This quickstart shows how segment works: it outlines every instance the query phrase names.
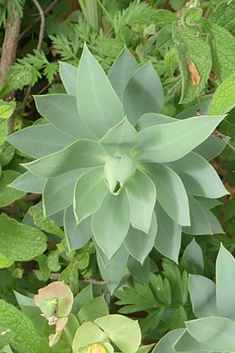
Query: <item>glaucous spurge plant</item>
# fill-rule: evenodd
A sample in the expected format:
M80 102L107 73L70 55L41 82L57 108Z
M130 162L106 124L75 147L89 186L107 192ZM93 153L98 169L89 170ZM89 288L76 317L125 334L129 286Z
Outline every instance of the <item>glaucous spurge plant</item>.
M217 143L216 137L210 135L222 120L223 116L197 116L184 119L176 119L160 114L163 103L163 90L159 77L150 62L140 68L131 53L125 48L117 58L107 76L85 45L78 69L66 63L60 63L60 76L68 94L54 94L35 97L37 109L49 123L30 127L11 135L8 139L15 147L37 160L23 165L29 170L10 186L30 192L43 194L43 211L47 217L64 209L64 226L68 243L71 250L81 248L92 236L97 252L97 259L102 276L109 281L108 287L112 292L120 281L130 255L142 264L153 247L166 256L177 262L181 241L182 231L193 235L204 234L221 233L222 229L219 223L209 210L214 204L213 199L224 196L227 192L213 168L203 156L210 159L220 152Z

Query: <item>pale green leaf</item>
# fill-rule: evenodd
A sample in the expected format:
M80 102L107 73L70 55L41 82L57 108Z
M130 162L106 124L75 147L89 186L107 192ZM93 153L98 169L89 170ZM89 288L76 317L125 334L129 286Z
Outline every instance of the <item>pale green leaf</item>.
M125 191L122 190L118 195L114 195L109 192L106 195L100 207L97 212L93 214L92 221L92 227L95 239L97 243L100 247L106 254L110 259L119 248L123 242L129 228L130 220L130 208L128 198Z
M214 135L210 135L206 140L196 147L196 148L192 151L200 155L205 159L209 161L216 157L217 156L223 151L227 144L226 139L224 139L217 137Z
M155 212L154 212L152 216L152 221L148 234L140 230L130 227L124 241L126 247L130 255L140 262L143 266L143 263L147 256L153 248L156 235L157 231L157 224Z
M86 322L94 322L97 318L108 315L109 313L108 306L105 300L104 295L102 295L95 298L89 302L87 303L81 308L77 314L77 317L81 325L85 323Z
M177 352L183 352L187 353L192 352L197 353L212 352L216 352L220 351L219 349L203 343L198 342L195 338L188 333L188 331L185 331L173 347L173 349Z
M177 174L171 169L165 165L159 164L145 164L145 168L146 172L150 177L154 183L156 187L157 195L157 199L167 214L177 223L181 225L190 225L190 220L188 200L187 194L183 184L181 180Z
M176 115L176 118L179 119L183 119L196 116L198 113L199 111L201 115L206 116L204 115L209 115L209 109L211 102L211 100L204 100L186 109L182 112Z
M234 52L235 54L235 40L232 34L226 29L208 20L203 18L202 21L203 25L202 29L210 34L209 40L211 45L212 63L212 70L215 74L218 81L220 83L227 79L234 71L235 59Z
M137 131L139 131L155 125L157 125L174 122L178 120L177 119L160 114L154 113L147 113L143 115L142 115L138 122L136 126Z
M54 127L50 124L31 126L21 130L9 136L8 136L7 140L18 149L23 152L32 157L39 158L58 151L66 147L75 141L75 138L69 135L63 133Z
M235 290L235 262L234 258L230 252L224 248L222 243L220 249L217 259L216 264L216 297L218 310L221 316L231 318L233 321L235 318L235 298L233 294Z
M77 76L77 99L78 111L83 121L98 138L102 138L110 129L123 119L124 113L122 105L111 84L100 65L85 46L79 64Z
M193 152L174 162L169 163L168 166L174 170L178 174L182 181L187 192L196 196L200 196L210 198L219 198L229 193L228 192L223 185L218 175L213 167L203 158L199 155Z
M139 137L135 129L134 128L127 119L126 116L124 119L108 131L106 135L99 141L100 143L108 154L112 156L116 156L121 157L123 154L128 153L132 150L133 147L137 145L140 141Z
M25 173L21 175L16 179L8 185L9 187L23 191L25 191L31 193L42 194L44 185L46 181L46 178L42 178L35 175L29 172L25 172Z
M139 132L139 137L141 138L142 142L134 148L131 154L137 161L147 163L145 162L164 163L174 161L184 156L201 143L210 135L219 123L223 120L223 116L200 116L196 117L190 118L172 123L158 125L147 128Z
M154 344L144 345L140 347L139 348L136 353L146 353L150 352L152 348L153 348L155 344L153 343Z
M221 350L228 352L235 353L235 338L234 334L235 326L235 322L229 319L222 317L209 317L207 318L203 318L186 322L186 326L189 333L198 341L205 344L211 346L212 350L216 349Z
M191 227L183 227L183 232L194 235L212 234L215 233L223 233L223 231L218 221L212 213L192 196L188 195L190 210Z
M41 115L47 119L52 125L62 132L69 135L79 139L83 138L87 138L96 139L94 135L86 126L82 121L78 113L76 99L74 96L63 94L52 94L48 95L34 96L35 100L37 109Z
M190 275L189 282L189 291L194 313L198 319L199 318L213 316L220 316L217 308L216 299L216 287L215 283L211 280L205 277L198 275Z
M128 184L127 182L125 189L129 200L130 208L130 221L133 227L148 233L151 225L153 212L156 198L156 189L154 184L152 180L146 174L139 170L137 170L134 176Z
M157 202L155 206L156 215L158 223L158 228L154 246L160 253L178 263L178 258L181 245L181 239L182 227L171 219L165 212L161 206Z
M112 294L119 285L122 279L123 274L126 266L129 255L129 254L124 244L122 244L116 252L108 262L106 266L105 267L99 251L97 251L97 260L100 272L104 281L107 281L107 286L111 294Z
M129 121L135 126L137 122L142 115L146 113L158 113L162 107L163 101L163 91L160 79L157 73L153 67L151 63L147 63L135 72L131 77L124 90L123 95L123 104L125 113Z
M1 100L0 101L0 119L6 119L10 118L10 117L13 113L16 106L16 103L13 101L8 102Z
M234 107L235 97L235 73L234 73L226 79L218 88L213 96L213 98L210 107L210 115L219 114L224 114L226 113Z
M99 167L90 170L84 174L77 180L74 191L74 213L78 223L85 218L94 213L98 210L101 205L104 198L108 190L105 182L104 171L104 167Z
M173 38L179 63L180 69L182 76L182 91L180 103L188 103L201 93L208 80L212 65L211 52L210 47L206 41L199 36L196 28L195 33L192 32L193 24L191 24L191 27L179 26L176 21L173 25ZM190 70L194 70L194 74L190 74ZM193 9L189 9L185 11L190 11ZM193 10L197 11L200 9L195 9Z
M47 247L46 243L47 239L46 235L39 230L20 223L13 219L8 217L6 214L2 213L0 217L1 230L0 233L0 253L7 257L9 259L16 261L28 261L39 255L45 251Z
M93 295L92 284L90 283L76 295L73 302L73 306L71 312L72 313L75 315L77 315L78 311L86 304L90 302L93 298Z
M107 337L105 340L105 336L103 332L99 329L97 325L96 325L92 322L86 322L78 328L75 335L73 340L72 347L74 352L78 352L79 347L84 347L88 345L93 345L91 344L99 342L103 341L107 341Z
M138 322L124 316L114 314L99 318L95 320L95 323L102 328L105 332L109 333L110 338L119 349L124 353L135 353L137 350L141 342L141 335L140 328Z
M1 311L0 320L0 325L1 329L0 336L0 348L3 348L6 344L10 344L13 349L20 353L41 353L40 344L41 338L37 333L35 329L33 324L29 318L14 306L1 299L0 302L0 313Z
M73 201L74 190L76 182L80 176L90 169L85 168L80 169L75 169L63 174L56 177L47 179L43 191L43 208L45 215L49 216L71 205Z
M184 251L182 257L183 260L184 258L187 262L189 266L195 266L196 269L198 274L202 274L204 269L204 263L202 250L201 248L195 240L194 238L187 246Z
M157 344L153 350L152 353L175 353L173 346L175 343L179 338L185 331L185 329L177 329L167 333L163 338L159 340Z
M41 177L46 177L46 178L58 176L69 171L82 168L90 168L99 166L104 165L109 156L106 153L98 142L90 140L79 140L64 149L60 151L32 162L23 165L31 172Z
M76 84L77 68L65 62L59 62L59 70L61 79L66 90L69 95L76 96Z
M128 49L125 46L124 48L120 54L114 62L109 72L108 77L117 95L122 102L123 99L123 92L126 85L133 73L138 69L138 65L135 59Z
M0 179L0 207L4 207L10 205L16 200L20 199L26 195L27 194L23 191L15 190L11 188L8 187L16 178L20 176L20 173L17 172L13 170L7 170L3 171L1 176Z

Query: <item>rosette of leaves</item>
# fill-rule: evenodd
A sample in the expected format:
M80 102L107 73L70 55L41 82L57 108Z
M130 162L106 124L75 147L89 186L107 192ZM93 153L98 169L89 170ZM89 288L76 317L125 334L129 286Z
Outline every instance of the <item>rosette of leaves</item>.
M234 294L235 282L235 262L234 258L229 251L224 248L222 244L216 262L216 283L206 277L199 275L190 275L189 286L189 291L193 309L196 319L185 322L185 328L171 331L161 339L153 351L153 353L157 353L164 352L168 353L179 352L234 352L235 342L234 332L235 326L235 298Z
M19 189L43 194L43 207L45 215L49 216L64 209L64 226L68 243L71 250L80 248L92 237L96 247L98 263L102 276L109 281L109 287L112 292L120 281L130 255L142 264L153 247L166 256L177 262L181 241L181 231L192 234L209 234L223 232L219 223L209 210L213 205L213 199L224 196L227 192L213 168L202 156L204 153L209 160L217 154L214 149L215 136L209 136L224 117L220 116L198 116L180 120L159 114L163 103L163 91L159 77L150 62L140 68L131 53L125 48L115 61L107 76L85 45L78 69L66 63L60 63L60 76L68 94L54 94L35 97L37 108L48 124L29 127L12 135L8 139L15 147L37 159L24 165L28 171L10 185Z

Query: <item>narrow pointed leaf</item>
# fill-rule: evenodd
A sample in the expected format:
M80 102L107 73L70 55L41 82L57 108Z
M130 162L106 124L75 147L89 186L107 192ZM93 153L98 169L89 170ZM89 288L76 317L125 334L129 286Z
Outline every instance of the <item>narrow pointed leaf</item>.
M76 84L77 68L65 62L59 62L59 66L60 76L64 86L66 90L69 95L76 96Z
M101 206L98 210L93 216L92 221L92 227L95 239L98 244L110 259L119 248L123 242L129 228L130 220L130 208L128 199L126 194L124 190L118 195L112 195L109 191L106 195Z
M96 139L94 135L87 127L82 121L79 115L77 110L76 97L64 94L53 94L49 95L34 96L35 100L37 109L41 115L47 119L52 125L62 132L72 136L79 139L84 138L89 138Z
M180 159L175 162L168 163L168 166L174 170L178 174L182 181L188 193L199 196L210 198L219 198L227 194L228 192L223 185L218 175L213 167L203 158L197 154L192 152Z
M181 243L181 239L182 227L171 219L165 212L158 202L157 202L155 206L156 215L158 223L157 235L156 235L154 247L161 253L165 256L169 258L178 263L178 259Z
M108 158L108 156L98 142L90 140L79 140L64 149L60 151L32 162L23 165L31 172L41 177L54 177L75 169L96 167L103 165Z
M146 164L145 167L148 174L154 183L156 187L157 193L157 199L167 214L177 223L181 225L190 225L189 207L187 194L183 184L181 180L177 174L173 170L166 166L161 164Z
M157 231L157 222L155 213L153 213L151 226L148 234L145 233L140 230L130 227L128 232L125 238L125 245L130 255L140 262L143 266L143 263L147 256L153 248Z
M155 125L157 125L174 122L178 120L177 119L167 116L161 114L153 113L147 113L143 115L142 115L138 122L136 126L137 131L139 131Z
M75 141L75 138L69 135L63 133L54 127L50 124L46 124L44 125L39 125L28 127L8 136L7 140L16 147L16 148L30 156L37 158L56 152L66 147Z
M163 91L160 79L157 73L153 67L151 63L147 63L135 72L130 79L125 88L123 94L123 104L125 113L131 123L135 126L137 122L142 115L146 113L158 113L162 107L163 101Z
M212 160L214 158L220 154L223 151L227 144L226 139L222 139L214 135L210 135L204 142L196 147L193 151L194 152L198 154L208 161Z
M42 178L35 175L29 172L26 172L20 176L9 185L8 186L13 188L31 193L42 194L44 185L46 181L46 178Z
M188 331L196 340L200 342L208 345L216 349L221 350L228 352L235 353L235 334L234 336L235 328L235 322L229 319L221 317L210 317L208 318L204 318L190 321L186 322L186 326Z
M107 186L105 182L104 171L104 167L99 167L90 170L84 174L77 180L74 192L74 212L78 223L85 218L92 214L98 210L104 198L107 191L108 191Z
M114 62L112 66L108 75L108 77L116 93L120 100L121 102L123 99L123 92L126 85L133 73L138 69L138 65L135 59L128 49L125 47L117 58Z
M107 286L111 294L113 294L113 293L120 283L121 280L126 266L129 255L128 251L126 249L124 244L122 244L115 254L113 256L108 262L106 266L104 266L104 264L101 258L99 251L97 253L97 260L99 267L100 272L104 280L108 282Z
M215 283L211 280L205 277L198 275L190 275L189 286L189 291L193 307L193 311L197 318L207 317L212 316L220 316L217 308L216 299L216 287Z
M140 328L138 322L126 317L121 315L113 314L96 319L95 322L102 330L108 333L110 338L119 349L124 353L135 353L137 350L141 342L141 333Z
M204 269L204 266L203 253L201 248L195 240L194 238L187 246L184 251L182 257L183 260L184 258L187 262L189 266L189 267L193 265L196 269L198 274L202 274Z
M178 121L172 123L159 125L147 128L139 132L142 142L134 148L131 154L133 155L135 159L141 162L147 162L164 163L174 161L184 156L201 143L211 134L218 124L222 121L223 117L219 116L200 116Z
M127 119L128 118L124 118L124 119L108 131L108 133L99 141L107 153L112 156L117 156L121 157L123 154L128 153L134 148L140 141L138 134L134 128Z
M49 216L71 205L73 201L74 190L76 182L80 176L90 169L76 169L63 174L56 177L47 179L43 191L43 208L45 216Z
M133 227L148 233L151 224L153 211L155 203L156 197L156 189L151 179L144 173L138 170L137 169L135 175L132 179L126 186L126 192L129 200L130 206L130 220Z
M72 204L65 210L64 217L64 225L66 238L69 246L70 251L82 248L88 241L91 237L92 236L91 221L91 217L88 217L77 225L76 219L74 215L73 208Z
M230 318L234 320L235 318L235 299L234 295L235 287L235 262L234 258L230 252L221 245L216 264L216 294L217 304L220 315Z
M100 65L85 46L83 52L78 69L77 80L77 105L79 114L84 122L97 137L101 138L114 126L123 119L124 113L122 105L111 84Z

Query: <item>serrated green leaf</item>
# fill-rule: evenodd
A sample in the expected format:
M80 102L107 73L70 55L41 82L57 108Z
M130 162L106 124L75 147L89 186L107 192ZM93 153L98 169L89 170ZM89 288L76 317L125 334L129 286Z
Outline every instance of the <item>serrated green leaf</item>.
M227 1L223 1L217 5L217 6L210 16L210 20L217 24L218 26L226 28L229 32L233 32L235 27L235 3L233 0L228 2Z
M220 83L227 79L234 71L235 59L235 40L228 30L210 21L203 18L202 21L203 26L202 29L207 32L211 34L211 42L212 66L212 70L215 74L218 81Z
M181 180L177 174L173 170L167 166L162 164L145 164L146 173L150 176L156 187L156 191L157 193L156 197L158 201L161 205L166 213L177 223L181 225L190 225L189 207L187 194L183 184Z
M110 129L123 119L124 113L122 105L114 90L113 89L111 84L101 67L85 45L79 64L77 76L77 102L79 113L83 121L98 138L102 138Z
M75 138L69 135L63 133L54 127L50 124L31 126L21 130L9 136L8 136L7 140L18 149L23 152L30 156L37 158L43 157L47 155L58 151L66 147L75 141Z
M47 119L53 126L62 132L71 136L79 139L83 138L87 138L96 139L94 135L85 125L82 121L78 113L77 109L76 98L72 96L64 94L55 94L51 95L47 95L35 96L35 100L37 109L41 115Z
M226 113L234 107L235 95L235 73L229 77L219 86L214 95L210 106L210 115L219 114L224 114Z
M150 228L156 197L156 189L154 184L152 180L146 174L139 170L137 170L134 176L128 184L127 184L125 189L127 194L130 206L130 221L133 227L138 229L144 232L148 233Z
M92 234L91 221L91 217L88 217L82 221L81 221L78 225L74 214L73 207L72 205L65 210L64 219L64 223L65 233L68 244L70 251L82 248L88 241L91 238Z
M73 198L75 185L78 179L81 175L89 170L88 168L76 169L63 174L56 177L50 178L46 180L43 190L43 207L45 215L49 216L59 211L64 209L69 206L73 203ZM61 189L61 184L63 186Z
M78 223L98 210L101 205L104 198L107 192L107 186L105 182L104 169L103 167L97 167L99 168L94 168L90 170L84 174L77 180L74 191L74 213Z
M168 319L166 324L166 328L171 330L185 327L185 322L188 318L185 310L183 306L180 305L175 309Z
M140 322L141 331L143 336L147 336L156 330L157 326L158 326L163 315L165 310L164 306L163 308L155 309L154 312L152 312L145 318ZM139 352L139 351L140 350L136 351Z
M14 101L6 102L2 100L0 100L0 119L6 119L10 118L10 117L13 113L16 106L16 103Z
M43 188L46 181L46 178L42 178L35 175L29 172L27 172L21 175L7 186L18 190L25 191L31 193L41 194L43 192Z
M140 142L139 136L134 128L130 123L126 117L124 119L108 131L106 135L99 141L102 146L109 155L121 157L124 154L130 152L132 148Z
M47 238L44 233L43 233L37 229L28 226L24 224L19 223L13 219L9 218L6 214L2 213L0 216L1 227L0 240L0 253L12 260L17 261L28 261L41 254L45 251L47 246L46 243Z
M5 120L1 120L0 118L0 145L2 145L8 134L8 129L7 120L3 119Z
M65 62L59 62L59 66L60 76L64 86L66 90L69 95L76 96L76 83L77 69L76 67Z
M25 196L27 194L23 191L15 190L11 188L7 187L21 174L13 170L7 170L2 172L2 174L0 178L0 207L4 207L9 205L16 200L17 200Z
M122 244L125 237L129 228L130 220L130 208L128 199L126 194L124 190L118 195L112 195L109 191L106 195L99 209L94 214L92 218L92 227L94 235L95 240L103 251L104 251L110 260L112 257Z
M1 147L0 145L0 164L3 166L5 166L10 163L11 160L13 159L15 150L13 146L11 145L6 141L5 141Z
M42 210L36 206L32 206L29 210L29 216L30 214L33 218L34 224L39 228L42 230L43 230L48 233L57 235L58 237L63 239L65 236L63 231L58 227L54 221L44 216Z
M168 306L171 305L172 300L171 295L171 289L169 280L166 278L163 279L160 275L156 276L155 274L151 273L150 274L150 281L149 286L152 291L154 295L155 299Z
M125 46L124 48L120 54L114 62L109 72L108 77L117 95L122 102L123 98L123 92L126 85L128 81L132 75L137 69L138 65L132 54L130 52Z
M227 194L228 192L223 185L218 175L213 167L209 163L196 153L192 152L180 159L175 162L169 163L168 166L174 170L178 174L182 181L187 192L191 194L196 196L200 196L210 198L219 198Z
M212 65L211 53L210 46L200 37L195 29L195 33L192 32L192 27L179 27L176 22L173 26L173 37L175 44L176 51L182 76L182 91L181 96L180 103L188 103L201 93L208 80ZM189 9L185 11L190 11L193 9Z
M155 204L155 209L158 222L158 228L154 246L160 253L178 263L178 259L181 243L181 238L182 228L180 225L173 221L173 219L168 216L158 202Z
M73 143L64 149L60 151L32 162L23 165L34 174L43 177L53 177L58 176L62 174L76 169L96 167L104 165L108 158L108 156L99 143L95 141L89 140L78 140ZM64 163L60 163L63 159Z
M109 333L110 338L119 349L124 353L135 353L140 345L141 339L141 334L138 322L124 316L115 314L102 317L95 320L95 324L102 328L105 332Z
M20 353L30 353L34 352L36 353L40 353L40 342L41 338L37 333L32 323L29 318L16 308L12 305L8 303L1 299L0 302L0 310L1 314L0 319L1 334L0 337L0 346L1 348L7 344L11 345L13 349Z
M148 234L140 230L134 228L130 226L130 227L124 241L126 247L131 256L135 258L137 260L143 265L143 263L147 256L153 248L156 235L157 231L157 225L156 216L154 212L152 215L152 221Z
M221 116L200 116L178 121L171 123L158 125L147 128L139 132L142 142L133 149L131 153L135 160L144 163L148 162L151 163L165 163L180 159L205 140L223 119Z
M162 107L163 101L163 91L160 79L158 75L153 67L151 63L147 63L147 64L136 71L131 77L124 90L123 95L123 104L125 113L129 121L135 126L137 122L142 115L146 113L158 113Z

